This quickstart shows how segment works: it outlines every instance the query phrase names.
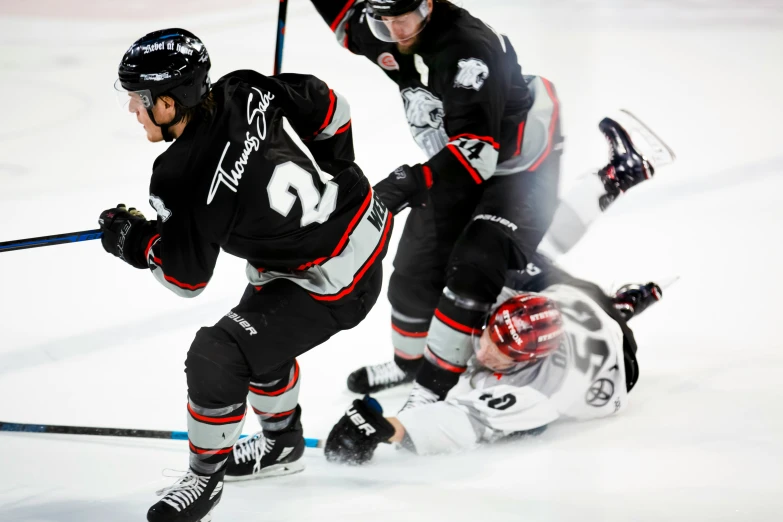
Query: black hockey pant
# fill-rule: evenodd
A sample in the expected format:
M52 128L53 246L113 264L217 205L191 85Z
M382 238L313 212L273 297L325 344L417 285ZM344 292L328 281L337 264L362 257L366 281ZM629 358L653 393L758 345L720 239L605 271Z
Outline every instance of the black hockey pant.
M361 322L376 302L381 288L382 270L380 260L349 295L333 302L317 301L302 288L287 280L275 280L259 290L248 286L239 304L213 326L200 329L188 352L186 363L188 391L188 430L191 468L198 473L211 474L221 469L241 433L248 399L264 430L277 431L287 428L297 406L301 377L296 357L325 341L338 332L352 328Z

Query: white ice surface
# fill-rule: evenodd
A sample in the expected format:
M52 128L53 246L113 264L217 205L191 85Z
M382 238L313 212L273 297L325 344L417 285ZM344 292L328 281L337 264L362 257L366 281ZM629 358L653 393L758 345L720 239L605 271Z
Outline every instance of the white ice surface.
M783 519L783 342L780 337L783 249L781 245L783 170L781 81L783 77L783 8L776 2L683 1L553 0L464 0L465 5L513 40L525 72L546 75L559 89L567 138L562 184L603 162L606 149L595 125L607 111L626 106L651 125L677 152L679 161L621 199L563 262L568 269L609 289L626 282L681 276L662 301L632 323L638 339L641 376L626 413L603 422L554 426L536 441L495 447L449 457L418 458L383 446L372 464L361 469L327 465L320 450L307 450L304 474L227 487L215 521L474 521L483 519L533 521L770 521ZM165 147L148 145L136 121L117 110L112 89L118 61L129 44L145 32L168 26L186 26L205 40L213 60L213 79L239 67L271 70L277 2L254 0L157 2L1 0L0 19L0 241L94 228L98 212L121 201L145 207L151 162ZM183 360L197 327L212 324L235 304L245 285L242 261L223 254L209 288L197 300L183 300L164 289L147 273L128 268L92 242L0 254L0 421L185 430ZM0 433L0 521L142 521L156 490L173 482L160 471L187 467L187 448L183 442ZM341 50L308 1L291 1L284 69L316 74L351 100L358 162L374 182L401 163L422 160L408 133L396 88L372 63ZM382 299L365 322L301 357L305 435L322 438L353 397L345 389L345 376L356 367L389 358L388 304ZM407 389L379 394L389 412L400 406ZM256 420L250 418L244 432L256 431Z

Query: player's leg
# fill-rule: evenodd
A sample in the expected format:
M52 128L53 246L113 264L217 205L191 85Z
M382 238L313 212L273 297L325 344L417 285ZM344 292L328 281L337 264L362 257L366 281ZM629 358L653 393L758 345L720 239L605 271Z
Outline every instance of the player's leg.
M199 330L188 352L186 363L186 371L188 387L188 434L190 454L190 471L172 486L162 491L163 498L149 509L148 518L150 522L179 521L188 522L202 520L221 499L226 461L241 433L246 410L246 394L251 371L238 345L226 331L219 327L210 327Z
M509 268L524 268L536 249L551 221L557 199L560 154L552 154L535 172L527 172L494 178L489 181L474 216L455 245L446 273L446 286L439 300L430 328L424 362L416 377L416 384L405 408L444 397L456 383L473 352L470 338L481 329L485 317L503 288Z
M302 374L295 358L325 341L340 331L352 328L361 322L376 302L382 283L382 271L380 266L365 275L349 296L336 301L320 301L289 280L276 280L260 289L249 287L239 305L218 323L235 339L250 367L250 372L244 392L261 422L262 431L246 441L237 442L228 456L227 480L241 480L293 473L303 469L300 459L305 448L300 417L302 408L297 404Z
M399 243L394 261L394 269L389 282L388 297L392 307L391 320L391 334L394 356L392 361L360 368L348 377L348 388L355 393L372 393L412 381L421 364L432 315L445 285L445 269L453 246L470 217L481 193L480 189L469 194L446 186L431 191L427 207L411 209Z
M303 454L305 446L301 422L301 408L298 404L300 385L300 368L295 359L285 363L278 368L262 375L251 375L248 398L250 405L260 422L262 430L252 436L238 442L234 447L232 455L228 462L226 480L230 481L290 474L303 470L304 466L299 460Z
M675 159L670 149L643 124L630 114L624 113L618 119L604 118L599 124L599 129L603 134L609 145L609 162L597 172L589 173L579 177L561 197L560 202L551 226L542 243L542 249L552 256L565 253L573 247L586 232L590 224L616 200L623 193L634 186L652 177L656 167L670 163ZM643 149L658 160L659 165L654 165L651 159L644 154Z

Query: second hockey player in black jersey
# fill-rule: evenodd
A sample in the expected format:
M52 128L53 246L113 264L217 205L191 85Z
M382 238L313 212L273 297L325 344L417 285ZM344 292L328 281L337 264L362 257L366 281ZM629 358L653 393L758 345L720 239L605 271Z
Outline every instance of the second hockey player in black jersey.
M399 244L389 285L394 362L358 369L348 378L349 389L362 394L417 379L410 399L442 399L464 371L471 352L469 340L501 290L507 269L523 269L537 248L555 215L563 140L560 127L560 104L553 84L543 77L523 75L513 46L509 39L461 8L445 0L311 0L343 47L370 60L398 85L410 131L429 160L413 166L404 165L375 187L393 212L412 206ZM606 204L623 189L652 175L652 169L640 156L632 163L622 163L619 157L598 174L606 188ZM608 137L614 130L613 122L602 122L602 130Z
M200 329L186 357L190 471L163 494L163 498L149 509L148 521L192 522L204 519L221 498L224 478L238 480L300 471L304 446L298 401L301 378L296 357L362 320L376 302L381 287L382 265L392 227L392 217L354 161L349 107L345 99L314 76L285 74L270 78L249 70L232 72L211 85L209 77L210 59L202 42L187 30L172 29L153 32L136 41L121 60L117 90L153 142L174 142L154 163L149 196L158 218L149 222L136 210L120 206L104 211L99 219L104 249L136 268L150 270L160 283L182 297L195 297L207 287L221 249L246 260L249 284L239 303L213 326ZM248 400L264 430L238 443Z

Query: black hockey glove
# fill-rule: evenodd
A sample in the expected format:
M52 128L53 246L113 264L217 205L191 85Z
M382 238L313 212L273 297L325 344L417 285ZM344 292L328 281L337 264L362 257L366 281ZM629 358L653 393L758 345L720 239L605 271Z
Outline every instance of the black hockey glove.
M399 167L386 178L378 183L373 187L387 208L394 214L398 213L408 207L418 207L425 206L428 198L428 189L432 184L432 179L426 179L423 167L417 164L413 166L403 165Z
M613 299L615 309L621 314L626 321L639 314L651 305L662 298L662 291L659 285L652 282L643 285L637 284L631 284L625 285L618 290Z
M145 246L144 241L149 239L154 235L156 228L155 222L147 221L141 212L133 208L127 209L124 204L119 204L116 208L108 209L101 213L98 222L103 235L101 241L104 249L109 253L121 259L136 268L143 269L149 268L144 255Z
M388 443L389 439L395 434L395 429L383 416L382 408L377 401L369 396L365 396L362 400L357 399L332 429L326 441L324 453L328 461L352 464L363 464L370 460L379 443Z

